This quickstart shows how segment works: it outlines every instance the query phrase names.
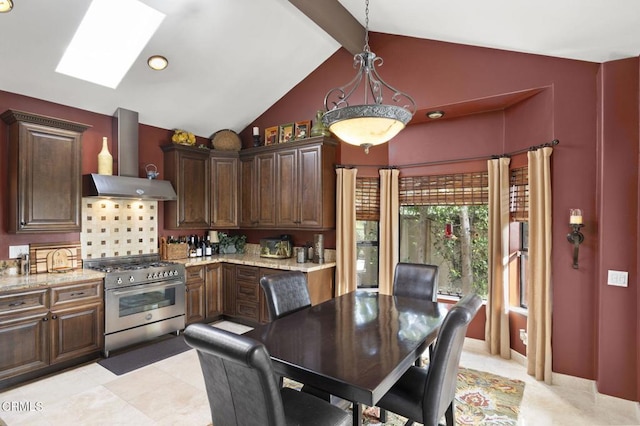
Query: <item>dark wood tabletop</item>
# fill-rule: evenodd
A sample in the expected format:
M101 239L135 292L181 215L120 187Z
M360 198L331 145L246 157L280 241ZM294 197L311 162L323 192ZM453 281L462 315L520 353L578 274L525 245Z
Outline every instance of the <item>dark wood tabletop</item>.
M389 296L365 291L357 291L330 300L307 309L302 310L252 330L244 335L264 343L272 358L274 369L277 373L306 384L311 385L347 400L372 406L379 400L436 338L440 326L446 314L448 305L419 299Z

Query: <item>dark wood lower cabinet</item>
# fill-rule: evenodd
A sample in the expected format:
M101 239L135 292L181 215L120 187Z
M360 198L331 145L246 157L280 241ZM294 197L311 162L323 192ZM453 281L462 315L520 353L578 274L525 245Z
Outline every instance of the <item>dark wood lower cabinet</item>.
M186 268L186 289L185 301L186 305L185 316L185 324L187 325L196 322L202 322L205 318L205 266L193 266Z
M205 285L205 304L206 318L210 319L218 317L223 314L222 301L221 270L222 269L220 264L216 263L217 264L210 264L206 266Z
M103 305L103 280L95 280L59 285L54 285L34 290L7 292L0 293L0 389L25 380L96 357L103 346L103 326L104 322Z

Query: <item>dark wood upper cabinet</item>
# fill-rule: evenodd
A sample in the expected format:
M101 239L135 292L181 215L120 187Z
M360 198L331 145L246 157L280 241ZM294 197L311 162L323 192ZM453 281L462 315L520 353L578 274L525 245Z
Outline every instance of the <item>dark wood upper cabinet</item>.
M173 144L163 146L165 175L167 179L173 184L177 194L177 201L165 201L165 229L187 229L234 228L238 226L238 151L209 150Z
M211 165L211 190L210 197L211 209L210 226L213 228L230 228L237 227L238 223L238 154L234 151L212 151L210 159Z
M81 157L82 135L89 125L7 109L0 117L8 126L8 181L9 185L8 202L8 233L64 233L81 231Z
M244 227L290 229L331 229L335 227L335 168L337 142L329 138L317 137L289 143L247 149L240 152L241 173L240 225Z
M166 179L171 182L177 192L177 201L164 201L165 229L204 229L209 227L210 209L209 195L210 189L210 172L209 151L201 149L172 144L172 145L161 146L164 152L164 167Z

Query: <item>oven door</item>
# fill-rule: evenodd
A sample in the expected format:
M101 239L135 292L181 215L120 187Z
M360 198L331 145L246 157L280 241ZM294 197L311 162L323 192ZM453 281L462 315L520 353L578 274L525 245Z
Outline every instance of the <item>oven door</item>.
M185 284L181 281L165 281L154 283L144 284L123 288L110 289L105 291L105 333L108 334L135 327L152 323L185 314Z

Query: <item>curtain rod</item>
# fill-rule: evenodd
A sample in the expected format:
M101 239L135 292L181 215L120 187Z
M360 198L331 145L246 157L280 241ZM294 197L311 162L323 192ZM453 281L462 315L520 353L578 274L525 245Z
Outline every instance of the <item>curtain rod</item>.
M530 147L502 154L485 156L471 157L456 159L407 164L399 166L397 165L364 165L344 164L346 165L339 164L334 167L337 169L344 168L348 169L357 168L397 169L427 166L470 161L495 159L497 158L508 157L530 151L534 151L546 147L550 147L558 145L560 143L558 139L555 139L550 142L538 145L530 146Z

